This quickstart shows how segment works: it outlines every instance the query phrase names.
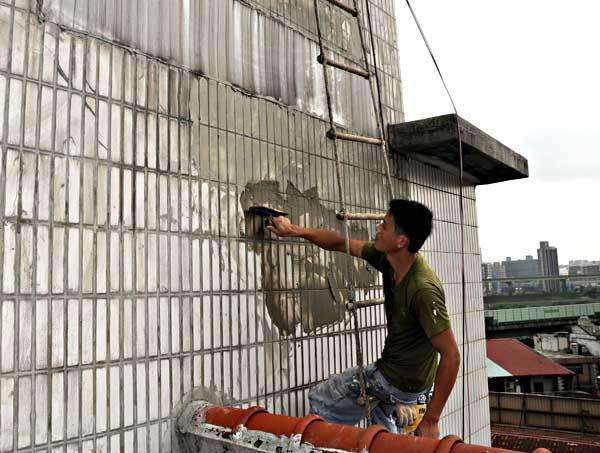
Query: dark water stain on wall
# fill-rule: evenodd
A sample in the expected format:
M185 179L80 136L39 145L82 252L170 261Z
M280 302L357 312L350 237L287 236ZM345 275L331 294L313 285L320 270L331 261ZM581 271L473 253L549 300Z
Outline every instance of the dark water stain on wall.
M247 184L240 196L240 203L245 214L241 233L254 240L251 248L261 256L262 286L266 306L271 319L283 335L289 335L299 327L308 334L318 328L342 321L345 317L345 304L348 285L352 282L356 288L366 288L375 282L376 272L367 268L365 262L349 257L346 253L327 252L303 240L277 237L264 229L264 221L261 217L248 213L248 208L257 204L288 212L292 222L319 228L342 230L342 224L335 216L335 210L322 205L316 187L302 192L290 182L282 193L279 182L266 180ZM364 239L368 237L367 227L352 224L351 237Z

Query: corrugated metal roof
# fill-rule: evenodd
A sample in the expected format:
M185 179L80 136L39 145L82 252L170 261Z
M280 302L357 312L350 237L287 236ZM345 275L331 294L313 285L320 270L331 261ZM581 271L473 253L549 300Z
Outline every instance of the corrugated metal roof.
M492 361L514 376L552 376L571 375L575 373L547 358L515 339L492 339L486 341L487 347L487 357Z

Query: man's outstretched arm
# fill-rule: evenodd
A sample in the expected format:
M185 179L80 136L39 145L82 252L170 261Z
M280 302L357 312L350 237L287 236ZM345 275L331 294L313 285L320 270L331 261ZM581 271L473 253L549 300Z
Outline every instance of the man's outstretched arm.
M291 223L289 219L282 216L269 218L269 224L267 227L270 231L281 237L301 237L318 246L326 250L344 252L346 251L344 237L338 232L333 230L323 229L307 228ZM366 241L350 239L350 252L353 256L362 257L362 252Z
M460 353L452 329L446 329L430 339L432 345L440 354L440 360L436 374L433 395L423 419L417 429L415 434L424 437L439 438L439 429L438 424L442 411L453 388L455 383L460 365Z

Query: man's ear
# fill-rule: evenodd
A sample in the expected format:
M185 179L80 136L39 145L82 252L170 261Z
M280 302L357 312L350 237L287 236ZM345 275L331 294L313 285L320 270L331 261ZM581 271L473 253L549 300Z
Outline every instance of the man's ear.
M409 243L409 239L406 235L402 234L398 236L397 245L398 249L402 249L403 248L408 247Z

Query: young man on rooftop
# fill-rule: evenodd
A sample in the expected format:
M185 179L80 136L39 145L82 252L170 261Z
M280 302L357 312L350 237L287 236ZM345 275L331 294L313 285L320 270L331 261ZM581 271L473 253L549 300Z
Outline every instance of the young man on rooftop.
M460 355L448 316L442 284L436 274L418 252L429 235L432 227L432 213L426 206L414 201L394 199L390 202L389 210L378 227L374 242L350 239L350 254L362 258L383 274L387 335L381 358L365 367L366 386L370 404L373 423L381 423L392 432L403 433L403 428L412 424L416 417L415 404L429 400L426 411L415 432L419 436L438 438L440 416L455 383L460 363ZM332 376L309 391L310 410L330 422L355 425L366 416L365 407L359 403L360 392L358 368L354 367ZM270 217L269 230L282 237L301 237L326 250L345 252L345 238L334 230L306 228L293 224L285 217Z

